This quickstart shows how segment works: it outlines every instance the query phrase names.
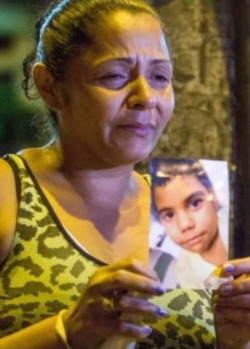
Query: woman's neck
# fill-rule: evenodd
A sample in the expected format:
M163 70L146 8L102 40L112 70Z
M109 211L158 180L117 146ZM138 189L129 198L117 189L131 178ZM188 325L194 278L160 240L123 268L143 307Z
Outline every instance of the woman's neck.
M32 149L24 151L22 155L27 161L42 187L46 190L57 204L68 212L73 217L80 217L84 220L90 221L107 241L112 241L116 238L115 227L122 213L137 206L141 190L141 184L138 180L137 176L133 175L132 166L123 166L100 169L91 169L90 165L86 166L79 161L78 166L73 166L68 157L64 158L57 144L52 144L47 147L38 149Z
M132 174L133 168L132 164L114 167L102 166L97 167L94 160L90 159L86 156L77 154L72 155L65 151L63 149L59 143L52 143L49 148L47 148L50 153L51 165L59 172L60 172L72 187L85 201L90 203L94 201L95 205L98 197L98 202L102 202L102 206L106 200L106 204L116 207L121 205L122 202L126 202L132 196L136 193L137 187Z
M120 169L90 170L81 170L69 171L62 167L62 174L72 187L84 201L88 205L98 208L98 204L101 207L105 206L110 209L119 207L125 209L131 204L131 200L135 197L138 191L138 187L134 177L132 175L132 170L128 171L120 171Z
M74 168L70 167L69 172L65 162L61 161L61 154L50 147L25 150L21 155L29 165L49 202L61 223L71 234L90 254L103 261L109 263L120 258L131 256L147 261L148 248L147 244L149 227L149 203L150 193L149 186L139 174L132 173L132 169L119 167L109 169L97 170Z

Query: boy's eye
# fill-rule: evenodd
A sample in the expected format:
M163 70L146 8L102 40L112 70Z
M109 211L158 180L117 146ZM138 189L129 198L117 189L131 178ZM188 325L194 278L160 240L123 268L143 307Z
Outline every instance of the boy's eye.
M166 221L170 221L174 216L174 215L173 211L166 211L168 212L164 212L160 214L160 219Z
M190 203L191 208L194 208L195 209L200 207L203 201L203 199L199 198L195 199L193 199Z

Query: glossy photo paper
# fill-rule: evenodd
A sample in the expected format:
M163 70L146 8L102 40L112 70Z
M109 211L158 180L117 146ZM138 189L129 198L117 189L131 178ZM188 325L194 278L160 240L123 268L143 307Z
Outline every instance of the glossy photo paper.
M156 271L165 288L217 289L225 279L220 277L220 266L228 260L229 228L229 179L227 162L214 160L171 159L163 158L152 158L150 162L151 188L151 217L150 242L150 262Z

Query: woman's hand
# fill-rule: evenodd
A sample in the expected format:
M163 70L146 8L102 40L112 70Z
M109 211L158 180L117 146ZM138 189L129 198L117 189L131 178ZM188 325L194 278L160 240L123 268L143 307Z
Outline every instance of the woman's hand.
M213 295L213 308L215 321L217 340L217 349L250 349L250 258L245 258L229 261L223 267L223 276L232 276L232 280L222 285Z
M64 322L69 342L73 349L90 349L98 348L103 341L109 337L115 335L127 337L134 340L148 336L151 331L150 327L143 325L142 319L149 316L155 318L166 316L167 312L150 303L147 299L149 296L162 295L164 292L159 282L155 272L144 266L140 261L134 260L125 260L109 266L100 267L90 279L81 297L74 307L70 308L64 315Z

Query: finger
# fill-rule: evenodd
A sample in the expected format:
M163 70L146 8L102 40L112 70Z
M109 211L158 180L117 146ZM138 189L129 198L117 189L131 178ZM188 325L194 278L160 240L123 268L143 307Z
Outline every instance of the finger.
M107 275L103 278L99 278L89 286L88 291L90 294L103 295L111 297L115 292L120 291L131 291L135 292L142 293L149 296L158 295L162 295L165 291L160 283L145 276L136 274L132 272L125 270L118 270L114 272Z
M142 317L132 317L130 322L129 317L124 316L120 316L120 312L110 299L102 298L98 300L93 300L92 304L90 304L89 309L92 315L93 323L97 327L100 334L108 336L113 335L120 335L136 339L141 338L148 336L151 332L151 328L142 324Z
M214 300L214 305L229 308L239 308L249 310L250 313L250 294L246 294L248 293L244 294L232 296L224 297L217 296Z
M132 258L130 258L113 264L108 267L111 273L121 269L129 271L147 277L156 281L159 281L157 273L152 269L147 266L146 266L139 260Z
M120 314L119 310L117 309L116 308L112 299L110 299L103 297L99 297L98 299L94 299L88 300L87 305L88 309L88 313L94 321L99 320L104 320L104 323L107 319L110 320L117 320Z
M137 314L145 316L151 316L149 317L159 318L168 316L168 312L166 310L156 306L145 299L133 297L125 296L124 296L115 301L115 308L124 313Z
M220 320L224 319L228 322L231 321L241 323L241 324L249 326L250 324L250 314L249 310L245 309L229 308L222 307L218 306L214 307L215 317L219 319Z
M128 322L124 322L120 321L122 322L118 322L115 330L115 334L121 335L127 337L137 339L135 340L146 337L152 332L152 329L148 326L144 325L140 325Z
M241 275L244 274L250 274L250 259L248 256L247 258L237 259L230 261L227 262L223 265L222 270L223 275L231 275L236 277Z
M219 289L219 293L224 296L227 297L234 295L248 293L250 293L250 277L248 276L242 275L242 276L235 280L228 283L223 284Z
M131 318L121 315L119 311L105 300L99 303L95 301L89 309L91 312L91 318L92 326L98 329L98 334L104 336L120 335L136 339L146 337L151 333L151 329L149 327L142 324L142 317L137 318L137 321L135 321L135 317Z

